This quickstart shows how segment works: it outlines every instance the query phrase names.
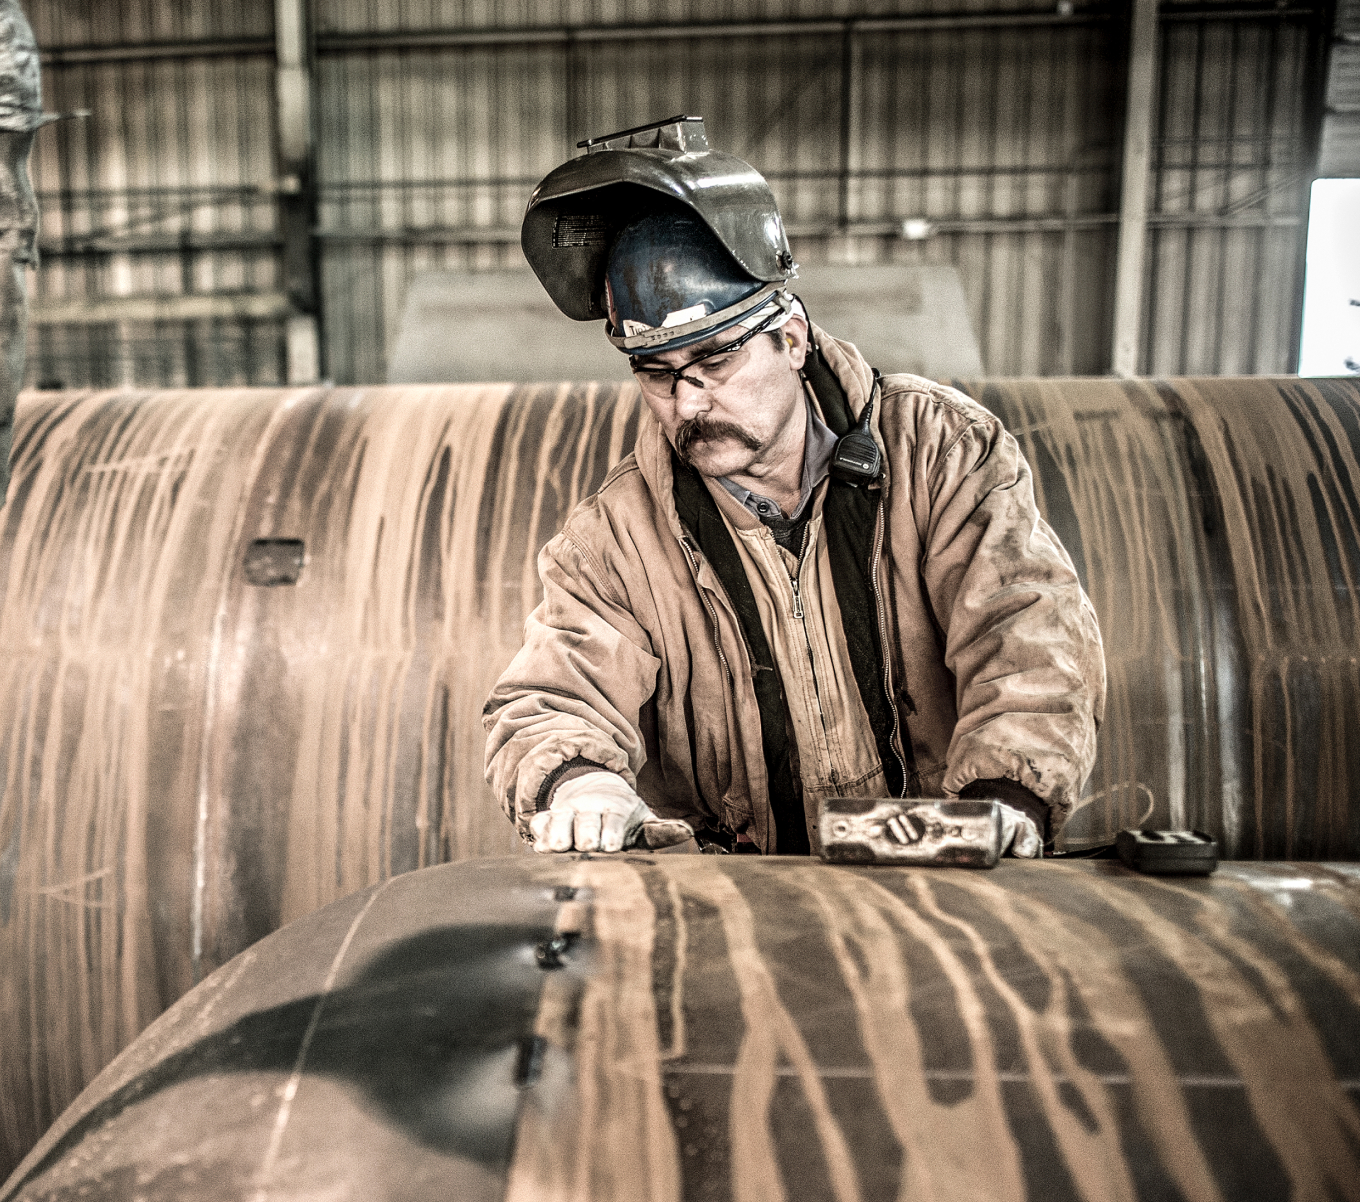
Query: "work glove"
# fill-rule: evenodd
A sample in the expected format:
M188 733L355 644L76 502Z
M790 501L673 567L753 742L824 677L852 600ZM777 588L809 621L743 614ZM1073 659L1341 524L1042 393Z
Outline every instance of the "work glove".
M997 802L1002 824L1001 845L1001 854L1024 858L1038 857L1041 849L1041 838L1036 823L1021 811L1002 802Z
M1027 811L1042 814L1044 804L1034 793L1014 780L1000 779L976 779L960 790L959 795L962 799L997 800L1002 822L1001 854L1024 858L1032 858L1041 856L1043 837L1037 824Z
M694 836L688 822L658 818L621 776L609 771L593 771L563 782L555 789L550 807L533 815L528 823L536 852L590 851L615 852L636 845L656 849L680 843Z

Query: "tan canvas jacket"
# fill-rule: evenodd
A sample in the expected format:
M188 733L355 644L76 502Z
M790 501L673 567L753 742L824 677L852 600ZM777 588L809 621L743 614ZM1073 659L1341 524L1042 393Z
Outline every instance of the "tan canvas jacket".
M909 790L920 795L955 794L974 779L1012 778L1049 805L1051 831L1061 827L1091 768L1105 691L1104 661L1096 618L1068 556L1035 508L1030 468L996 417L958 391L913 375L885 376L873 423L887 463L878 515L880 622L900 729L910 741L917 771ZM747 833L766 852L773 842L759 719L749 656L735 612L713 570L682 526L673 501L670 447L659 425L644 413L634 452L610 471L598 493L582 502L538 557L545 598L526 621L524 645L493 690L485 707L488 780L507 813L523 827L535 810L551 772L578 756L618 771L660 815ZM813 334L858 415L872 388L872 373L855 348L814 329Z

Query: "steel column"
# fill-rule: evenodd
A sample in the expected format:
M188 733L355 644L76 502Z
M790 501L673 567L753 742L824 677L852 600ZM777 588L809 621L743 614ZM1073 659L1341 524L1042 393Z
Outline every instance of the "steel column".
M313 383L321 377L318 269L313 231L316 223L316 189L312 127L312 107L310 35L306 0L276 0L276 86L279 174L279 222L283 240L283 281L292 309L287 321L287 379L290 384Z
M841 35L839 165L837 220L842 233L848 229L851 219L851 199L850 195L854 150L855 64L855 43L853 26L847 22Z
M1323 174L1340 174L1333 163L1328 170L1321 161L1324 127L1328 114L1327 102L1333 45L1338 39L1335 0L1327 0L1310 22L1306 80L1309 86L1304 124L1305 135L1309 140L1305 158L1307 169L1300 183L1300 211L1302 215L1296 247L1296 266L1289 346L1288 371L1298 371L1302 329L1308 230L1312 183Z
M38 53L31 30L17 0L0 0L0 489L0 505L5 500L15 401L24 376L28 303L27 270L37 265L38 206L28 173L28 159L34 135L47 120L42 113Z
M1115 285L1115 307L1111 363L1113 374L1128 377L1137 375L1142 326L1144 253L1146 240L1153 98L1155 85L1158 29L1156 0L1132 0L1119 229Z

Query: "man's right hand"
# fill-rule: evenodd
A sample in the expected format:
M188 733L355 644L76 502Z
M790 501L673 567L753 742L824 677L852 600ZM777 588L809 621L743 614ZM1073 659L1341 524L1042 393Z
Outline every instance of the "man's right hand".
M1035 858L1041 855L1042 840L1035 822L1028 815L1003 802L998 802L1002 828L1001 848L1002 854L1022 858Z
M617 852L640 841L652 849L674 845L693 837L693 829L683 820L668 820L657 817L623 778L610 771L597 771L575 777L557 786L550 807L533 815L529 824L536 852L596 851Z

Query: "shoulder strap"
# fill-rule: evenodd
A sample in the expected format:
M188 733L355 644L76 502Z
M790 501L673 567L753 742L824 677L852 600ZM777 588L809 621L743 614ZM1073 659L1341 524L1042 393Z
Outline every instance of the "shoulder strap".
M855 423L844 388L825 359L816 343L810 339L807 355L802 371L821 405L826 424L838 437L842 437L852 429Z
M909 739L903 731L901 758L893 746L894 713L887 692L876 599L871 576L871 562L879 495L835 479L829 482L823 509L823 525L844 635L860 697L867 714L884 771L886 792L895 797L903 796L907 775L914 779L914 757Z
M719 578L737 615L754 664L753 684L758 704L769 799L775 825L776 849L780 854L809 854L810 848L801 800L794 786L788 744L782 684L759 616L754 594L735 545L714 500L697 472L672 454L674 495L680 518Z
M916 773L910 739L903 732L901 760L892 745L894 715L885 686L884 658L871 572L878 495L832 478L823 508L827 545L842 623L858 689L872 728L885 775L886 788L892 796L903 796L905 775L914 780ZM803 370L820 403L828 427L840 437L853 428L855 421L844 388L814 341Z
M829 481L823 520L835 591L857 687L872 728L889 795L903 797L907 783L917 778L910 739L903 733L901 758L893 747L894 709L885 687L884 657L871 572L871 564L879 495L834 479ZM753 681L759 708L771 808L775 818L778 850L785 854L808 854L806 823L792 777L781 682L739 554L713 498L697 472L672 454L674 494L679 516L716 573L735 610L755 666ZM814 343L803 370L820 403L826 424L839 438L855 426L854 419L843 387Z

